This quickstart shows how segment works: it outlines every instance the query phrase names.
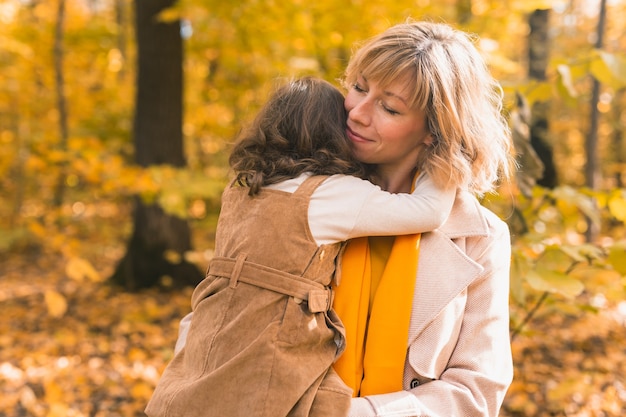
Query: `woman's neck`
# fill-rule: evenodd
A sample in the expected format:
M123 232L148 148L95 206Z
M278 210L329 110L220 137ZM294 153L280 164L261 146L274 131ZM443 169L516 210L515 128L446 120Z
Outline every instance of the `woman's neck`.
M382 189L392 193L409 193L411 192L413 180L416 172L416 168L404 169L398 169L398 167L391 167L387 168L383 166L378 166L376 172L372 177L372 181L381 187Z

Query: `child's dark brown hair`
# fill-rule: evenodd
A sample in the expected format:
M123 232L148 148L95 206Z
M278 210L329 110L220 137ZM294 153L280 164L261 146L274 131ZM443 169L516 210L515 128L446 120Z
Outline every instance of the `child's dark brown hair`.
M363 168L359 162L354 159L346 133L346 124L347 114L344 108L344 98L340 91L326 80L310 77L304 77L290 82L278 88L263 107L250 126L242 132L231 153L229 160L230 165L237 175L236 183L250 188L249 195L255 195L260 191L260 187L296 177L306 172L318 175L342 174L364 176Z

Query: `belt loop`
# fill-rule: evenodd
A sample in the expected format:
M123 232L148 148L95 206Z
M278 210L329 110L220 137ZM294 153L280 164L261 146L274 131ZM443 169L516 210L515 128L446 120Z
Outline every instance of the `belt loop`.
M247 254L245 253L240 253L237 257L232 272L231 272L229 288L235 288L243 267Z
M326 290L328 293L328 298L327 311L331 310L333 306L334 301L334 297L335 293L331 287L330 287Z
M314 313L328 311L332 308L334 294L331 288L327 288L325 289L318 289L309 291L307 300L309 309L310 312Z

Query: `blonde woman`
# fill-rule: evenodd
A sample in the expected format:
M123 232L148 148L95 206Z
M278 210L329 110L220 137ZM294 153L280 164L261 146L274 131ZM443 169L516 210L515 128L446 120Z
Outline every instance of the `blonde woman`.
M510 238L506 223L480 205L476 197L492 191L498 180L509 178L512 166L511 143L508 127L501 114L502 93L468 35L447 25L427 22L408 22L394 26L363 44L351 58L345 74L348 133L356 158L372 167L370 179L389 192L408 192L417 172L427 173L437 185L459 188L449 219L437 230L413 237L355 239L350 242L343 256L343 275L335 297L334 307L346 327L347 349L335 365L336 371L353 390L350 417L385 416L482 417L497 416L513 374L509 335L508 298L509 294ZM430 135L420 134L424 126Z

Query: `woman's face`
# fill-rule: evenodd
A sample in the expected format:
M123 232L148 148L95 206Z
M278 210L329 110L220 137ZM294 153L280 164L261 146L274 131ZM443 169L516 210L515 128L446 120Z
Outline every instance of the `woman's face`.
M401 79L383 89L375 82L360 75L348 91L345 101L345 107L349 114L347 122L348 128L348 135L352 143L355 155L358 160L365 163L377 165L379 169L387 167L391 169L414 168L419 154L424 147L432 143L432 138L429 133L424 112L418 109L411 107L408 101L409 93L406 86L410 84Z

